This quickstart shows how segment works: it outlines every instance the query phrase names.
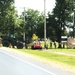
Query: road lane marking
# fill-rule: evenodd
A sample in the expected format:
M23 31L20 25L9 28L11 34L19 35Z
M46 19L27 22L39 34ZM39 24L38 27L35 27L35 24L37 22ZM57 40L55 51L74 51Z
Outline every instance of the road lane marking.
M0 50L0 52L1 52L7 55L17 59L25 63L37 68L48 73L52 75L56 75L56 74L47 70L43 68L33 64L22 59L17 57L17 56L12 55L6 52Z

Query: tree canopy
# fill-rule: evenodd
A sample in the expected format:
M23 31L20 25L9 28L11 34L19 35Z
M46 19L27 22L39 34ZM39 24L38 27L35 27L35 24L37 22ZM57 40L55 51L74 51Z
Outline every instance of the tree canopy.
M1 0L0 3L0 32L2 32L2 34L8 34L11 29L11 33L13 31L13 27L15 26L13 26L15 22L14 15L15 17L15 9L14 4L14 0Z
M30 38L28 39L32 38L32 35L35 34L40 38L44 38L44 14L39 12L38 10L29 9L22 12L22 13L19 17L15 9L14 2L14 0L4 0L0 1L0 35L1 33L5 35L6 34L14 34L14 31L17 38L18 36L20 37L22 36L23 38L23 34L25 31L26 37L26 38ZM74 30L75 28L73 24L73 16L75 16L71 14L75 13L75 1L73 0L56 0L56 4L55 8L54 8L52 13L49 13L47 14L48 16L46 19L47 37L48 38L52 40L53 41L58 41L60 44L61 40L61 36L68 35L67 30L65 30L69 27L70 27ZM25 22L24 20L25 18Z
M56 23L57 21L56 25L58 26L58 30L59 36L58 37L58 41L61 42L61 36L64 36L65 34L66 27L69 23L71 21L72 22L71 18L72 19L71 13L72 15L73 11L72 8L73 10L73 0L56 0L56 5L53 11L54 15L56 19ZM60 32L60 33L59 34L59 32Z
M40 29L43 29L41 27L41 23L42 25L44 21L43 20L43 14L41 13L40 15L40 12L36 10L31 9L25 10L25 12L24 11L21 16L20 19L22 19L23 21L20 25L21 29L20 30L24 29L25 31L26 37L27 38L31 38L33 34L38 34L36 35L40 37L43 36L38 33L39 31L41 34L41 30L42 32L44 31ZM25 17L25 29L24 26L24 18ZM24 12L25 13L25 16L24 16Z

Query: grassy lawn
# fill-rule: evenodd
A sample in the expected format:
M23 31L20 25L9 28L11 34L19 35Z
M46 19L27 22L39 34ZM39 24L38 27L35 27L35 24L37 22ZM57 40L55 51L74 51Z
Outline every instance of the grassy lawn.
M44 58L48 60L52 60L64 63L71 66L75 67L75 57L62 55L52 53L53 52L49 53L51 52L47 52L38 50L31 50L27 49L29 50L25 49L22 49L18 50L29 54L30 54L38 56ZM53 49L50 51L57 52L61 52L68 53L75 54L75 50L71 49L67 50L67 49L60 50L62 49Z

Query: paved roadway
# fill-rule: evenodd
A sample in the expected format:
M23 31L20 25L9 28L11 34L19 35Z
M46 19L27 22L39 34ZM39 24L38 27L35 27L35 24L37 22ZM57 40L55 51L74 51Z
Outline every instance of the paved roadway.
M26 56L23 56L25 57L18 55L20 54L12 53L10 52L5 50L5 49L0 48L0 75L75 75L64 71L57 68L52 67L46 64L40 62L36 60L34 60Z

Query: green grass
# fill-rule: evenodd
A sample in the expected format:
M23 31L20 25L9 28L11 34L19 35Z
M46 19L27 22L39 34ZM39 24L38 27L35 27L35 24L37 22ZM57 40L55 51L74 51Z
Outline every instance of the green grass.
M44 58L48 60L52 60L60 62L74 67L75 65L75 57L62 55L52 53L48 52L44 52L39 50L31 50L21 49L20 51L30 54L38 56ZM56 50L58 49L54 49L51 51L55 51L59 52L57 51L62 52L69 53L73 53L74 55L75 51L73 50L68 50L64 49L62 50L60 49ZM71 51L72 51L73 52L71 52Z

